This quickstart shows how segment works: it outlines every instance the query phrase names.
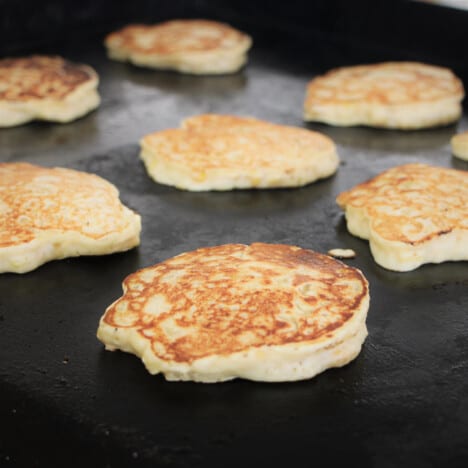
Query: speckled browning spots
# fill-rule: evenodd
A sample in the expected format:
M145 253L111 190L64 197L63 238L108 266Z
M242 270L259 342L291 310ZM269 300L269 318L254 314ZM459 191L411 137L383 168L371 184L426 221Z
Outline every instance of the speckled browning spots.
M99 239L111 233L124 231L129 220L122 215L126 209L119 201L118 193L114 186L103 179L94 175L62 168L44 168L25 163L1 163L0 168L0 247L2 248L26 243L32 241L45 232L66 232L73 231L94 239Z
M462 83L449 69L413 62L390 62L384 63L341 68L332 70L324 75L313 79L308 85L305 107L358 102L392 105L412 104L420 102L430 102L446 98L463 97L464 92Z
M108 47L127 50L134 53L145 54L169 55L190 52L195 53L234 49L245 43L245 49L250 45L250 37L225 24L206 20L175 20L155 25L130 25L107 36L106 43Z
M443 236L454 230L468 230L468 172L419 164L408 164L390 169L372 179L357 186L350 190L339 195L336 202L343 208L355 208L364 209L373 231L386 240L403 242L415 245L427 242L436 237Z
M34 99L43 99L62 100L81 85L88 81L97 79L95 73L88 67L71 63L59 57L39 56L12 58L0 60L0 100L9 101L28 101Z
M327 136L309 130L270 123L252 118L223 115L207 114L193 117L185 120L180 129L172 129L156 132L146 136L141 145L157 157L181 166L186 170L202 179L209 176L210 171L228 171L241 169L245 171L254 170L258 168L279 170L283 173L296 170L298 166L307 168L314 164L320 165L322 158L335 150L334 144Z
M124 296L107 309L103 320L108 326L119 328L134 328L143 337L151 341L153 352L161 359L182 362L188 362L211 355L225 355L250 349L254 347L320 341L344 325L360 307L368 292L367 282L359 271L324 255L297 247L257 243L250 246L235 244L204 248L183 254L131 275L124 282Z

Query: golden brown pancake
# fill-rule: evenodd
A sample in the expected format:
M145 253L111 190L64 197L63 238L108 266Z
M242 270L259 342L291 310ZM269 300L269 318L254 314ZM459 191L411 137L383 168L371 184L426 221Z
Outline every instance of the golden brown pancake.
M376 262L387 269L398 271L410 271L425 263L437 263L453 260L468 260L468 172L420 164L409 164L389 169L370 180L340 194L337 198L337 202L345 211L348 229L352 234L365 239L369 239L371 251Z
M139 236L141 225L139 216L121 204L116 187L96 175L63 168L46 168L26 163L0 163L0 272L11 272L22 273L30 271L50 260L82 255L100 255L127 250L139 244Z
M356 357L367 334L365 322L369 303L368 284L361 272L327 256L294 246L256 243L251 245L231 244L203 248L182 254L128 276L123 283L124 294L107 309L100 322L97 336L109 350L119 349L140 356L150 374L163 373L168 380L192 380L204 382L219 382L239 377L262 381L284 381L310 378L330 367L343 366Z
M141 157L150 176L157 182L192 191L211 190L224 190L252 188L296 187L304 185L333 174L337 169L339 161L334 143L327 136L305 129L275 124L251 118L226 115L206 114L192 117L182 122L181 128L164 130L145 136L141 142Z
M304 119L308 121L317 121L339 126L365 125L369 126L402 129L416 129L448 124L458 120L462 113L461 102L464 96L463 84L449 69L416 62L386 62L375 64L338 68L314 79L308 84L304 108Z
M76 119L98 106L99 102L99 97L97 93L98 78L96 73L91 67L72 63L56 56L31 56L19 58L9 58L0 60L0 127L17 125L35 119L67 122Z
M122 61L129 61L137 65L160 69L170 69L193 74L214 74L231 73L240 69L247 61L247 51L251 46L252 42L250 37L226 24L208 20L173 20L158 24L150 25L132 24L108 35L104 41L110 58Z

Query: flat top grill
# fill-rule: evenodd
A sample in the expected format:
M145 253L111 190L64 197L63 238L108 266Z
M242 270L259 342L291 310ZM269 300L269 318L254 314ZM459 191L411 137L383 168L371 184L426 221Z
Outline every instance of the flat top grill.
M393 166L415 161L467 170L468 164L450 156L449 140L458 126L413 132L306 125L330 136L337 144L342 162L336 176L298 189L232 191L224 193L190 193L156 184L149 179L138 156L138 140L148 132L175 126L186 116L207 112L249 115L284 124L302 126L302 103L307 80L325 69L328 63L304 63L298 56L277 57L262 48L253 48L249 66L239 74L220 77L196 77L146 70L107 60L103 49L90 42L77 47L52 50L74 60L94 65L101 78L102 106L95 112L71 124L34 123L0 132L0 159L77 168L101 175L118 186L123 202L143 215L142 246L129 252L103 257L84 257L53 262L25 275L3 274L0 278L0 465L7 460L12 466L48 466L59 461L69 466L192 466L215 467L309 465L340 466L354 459L361 466L466 466L468 459L468 269L466 261L424 266L410 273L388 272L373 263L367 242L349 235L335 195ZM323 252L336 247L354 248L358 257L345 262L361 269L370 282L371 302L368 318L369 335L359 357L345 368L330 370L309 381L268 385L239 380L217 385L166 382L161 376L149 376L138 358L119 352L106 352L95 337L98 321L106 307L121 294L121 281L129 273L185 251L204 246L234 242L249 243L258 241L293 244ZM464 116L457 129L468 129L468 118Z

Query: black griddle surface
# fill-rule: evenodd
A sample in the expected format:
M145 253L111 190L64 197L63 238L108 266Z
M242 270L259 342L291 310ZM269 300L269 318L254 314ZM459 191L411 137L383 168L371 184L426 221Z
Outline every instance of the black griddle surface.
M342 161L336 176L299 189L196 193L185 192L153 183L146 175L138 156L138 139L148 132L175 126L186 116L204 112L233 113L251 115L284 124L303 126L301 115L305 84L311 77L329 67L328 63L276 57L262 49L253 49L249 66L239 74L222 77L193 77L147 70L108 61L102 50L91 45L51 51L92 64L100 73L103 102L99 110L69 125L37 123L0 131L0 160L66 166L97 173L118 186L123 202L143 215L142 246L130 252L97 258L89 257L52 262L26 275L3 274L0 278L0 466L132 466L211 467L272 466L457 467L468 466L468 266L465 261L424 266L410 273L395 273L380 268L372 261L367 243L348 234L342 215L334 200L338 193L392 166L415 161L468 170L468 164L450 157L449 141L457 126L408 133L364 128L342 129L319 125L307 125L334 138ZM355 249L358 258L346 262L363 270L370 283L371 303L368 319L369 336L359 357L345 368L330 370L307 382L264 384L239 380L215 385L167 382L160 376L150 376L137 357L119 352L106 352L94 335L104 309L121 294L121 281L129 273L182 252L203 246L234 242L252 243L257 241L293 244L323 252L339 246ZM468 128L467 116L458 125L459 130ZM350 60L335 54L334 61Z

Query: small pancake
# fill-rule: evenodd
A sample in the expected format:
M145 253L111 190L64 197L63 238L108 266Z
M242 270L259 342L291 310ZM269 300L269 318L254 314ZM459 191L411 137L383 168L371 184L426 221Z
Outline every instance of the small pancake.
M167 380L192 380L202 382L220 382L238 377L260 381L291 381L310 378L330 367L341 367L357 356L367 335L365 322L369 303L368 284L361 272L327 256L294 246L256 243L251 245L231 244L203 248L182 254L128 276L123 283L124 295L107 308L100 322L98 336L108 350L119 349L139 356L151 374L163 373Z
M153 133L144 137L141 142L141 157L150 176L157 182L192 191L258 188L291 187L301 186L331 175L337 170L339 160L334 143L325 135L305 129L279 125L251 118L223 115L207 114L192 117L183 121L180 129L170 129Z
M385 268L396 271L410 271L426 263L438 263L449 261L468 260L468 172L431 166L423 164L408 164L392 168L338 196L336 201L345 212L348 230L354 235L369 240L371 252L376 262Z
M351 259L356 257L356 254L354 250L350 249L334 248L335 249L331 249L326 253L329 255L335 258L340 259Z
M63 168L45 168L26 163L0 163L0 272L26 273L51 260L82 255L101 255L128 250L139 244L139 235L141 227L140 216L122 205L119 199L117 189L110 183L95 175Z
M72 63L56 56L36 56L0 60L0 127L7 127L21 124L35 119L62 122L68 122L78 118L94 109L99 105L100 99L97 91L98 77L95 71L89 66Z
M232 73L237 71L247 62L247 52L253 42L250 37L226 24L207 20L173 20L162 23L151 25L142 25L138 24L130 25L108 35L104 41L110 58L120 61L128 61L137 65L159 69L168 69L191 74L217 74Z
M339 126L363 125L377 127L410 130L449 124L459 119L462 113L461 102L464 96L463 84L449 69L415 62L389 62L340 68L313 79L308 85L304 107L304 120L309 121L316 121Z
M453 136L451 140L451 144L452 154L458 158L463 160L468 161L468 131L459 133Z

